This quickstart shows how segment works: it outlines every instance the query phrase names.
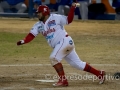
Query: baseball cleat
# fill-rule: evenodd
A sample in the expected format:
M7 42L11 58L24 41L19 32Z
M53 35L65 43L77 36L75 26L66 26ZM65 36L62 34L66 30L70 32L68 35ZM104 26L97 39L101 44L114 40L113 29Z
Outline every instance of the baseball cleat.
M101 71L99 76L98 77L100 81L99 80L99 84L103 84L105 80L105 75L106 75L105 71Z
M58 81L57 83L53 84L53 86L57 87L60 86L64 86L62 87L68 86L68 84L67 80L63 81Z

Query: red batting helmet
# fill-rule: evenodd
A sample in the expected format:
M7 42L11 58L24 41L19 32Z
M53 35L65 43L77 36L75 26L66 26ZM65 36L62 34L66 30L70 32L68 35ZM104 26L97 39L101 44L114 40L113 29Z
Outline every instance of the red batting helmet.
M43 12L41 13L45 16L50 14L50 11L48 6L44 5L39 5L39 7L37 9L36 13Z

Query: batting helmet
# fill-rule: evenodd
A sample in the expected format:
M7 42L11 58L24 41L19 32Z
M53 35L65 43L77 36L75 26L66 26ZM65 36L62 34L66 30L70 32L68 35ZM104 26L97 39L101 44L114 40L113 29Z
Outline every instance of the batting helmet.
M45 16L50 14L50 11L48 6L44 5L39 5L39 7L37 9L36 13L43 12L41 13Z

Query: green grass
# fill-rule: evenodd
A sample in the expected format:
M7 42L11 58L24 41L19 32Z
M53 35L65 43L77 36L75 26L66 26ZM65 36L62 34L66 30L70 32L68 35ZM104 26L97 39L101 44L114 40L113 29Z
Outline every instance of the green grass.
M20 61L20 63L22 59L22 62L25 62L32 59L38 59L36 58L43 59L47 59L49 55L50 50L49 47L46 42L44 38L40 35L31 42L28 44L26 44L19 46L16 45L16 42L24 38L27 34L23 34L13 33L0 32L0 38L1 36L0 41L1 41L0 48L1 46L0 51L0 57L1 55L0 62L3 63L8 63L9 59L11 62L9 63L13 63L15 61Z
M0 43L1 41L0 48L0 63L3 64L13 64L15 63L20 64L31 63L29 64L36 63L50 63L49 58L50 53L52 52L52 48L48 45L45 39L42 35L39 35L32 41L30 43L19 46L16 45L16 42L19 40L23 39L27 34L25 33L16 33L4 32L0 32ZM120 37L118 36L105 36L97 35L99 36L85 35L77 35L71 34L71 35L74 40L75 46L76 46L76 50L78 54L83 61L86 61L90 63L106 63L104 64L111 63L118 63L120 64L119 60L120 56Z
M90 63L105 63L103 64L112 63L120 63L119 59L120 57L120 32L119 27L120 29L119 21L95 21L87 20L89 21L84 21L78 20L80 21L74 21L71 25L65 26L65 28L68 32L70 36L72 36L73 39L75 43L76 49L76 51L82 60L87 62ZM37 20L23 19L18 19L14 18L10 19L6 18L7 19L0 19L0 25L1 23L0 30L0 43L1 41L0 48L0 64L23 64L46 63L50 63L49 58L50 53L51 55L52 49L47 43L45 39L42 35L38 35L34 40L29 43L24 45L18 46L16 44L17 41L23 39L27 34L33 25Z

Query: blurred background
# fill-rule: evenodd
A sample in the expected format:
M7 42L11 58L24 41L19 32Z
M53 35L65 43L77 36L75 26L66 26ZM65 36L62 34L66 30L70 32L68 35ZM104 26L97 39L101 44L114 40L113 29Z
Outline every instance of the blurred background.
M50 9L52 14L53 13L65 15L67 15L70 9L72 2L76 2L80 3L80 7L77 7L75 11L74 19L77 20L81 19L82 20L120 20L120 0L0 0L0 17L12 17L29 18L34 18L36 17L35 12L38 6L41 5L47 5Z

